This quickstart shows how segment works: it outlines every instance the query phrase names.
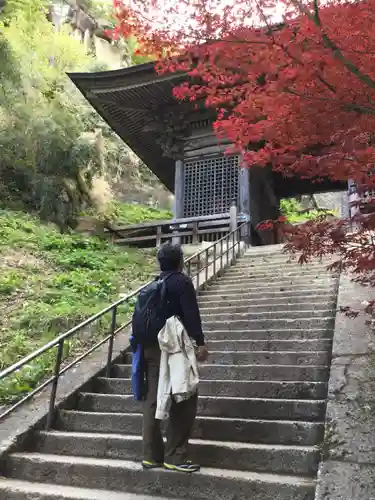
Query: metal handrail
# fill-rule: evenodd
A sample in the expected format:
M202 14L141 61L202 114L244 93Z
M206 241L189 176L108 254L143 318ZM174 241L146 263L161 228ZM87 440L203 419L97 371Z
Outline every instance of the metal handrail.
M106 366L106 376L110 376L113 353L114 342L116 335L130 325L131 319L117 328L117 315L119 306L126 303L140 293L150 283L150 281L134 291L118 300L99 312L69 330L0 372L0 382L26 366L31 362L52 349L57 348L54 370L53 375L32 391L0 414L0 421L6 417L49 385L52 384L46 428L51 428L54 422L56 409L56 398L59 378L65 373L101 346L108 342L108 350ZM196 289L198 295L200 290L200 274L205 271L205 285L208 281L209 266L213 265L213 272L212 277L216 277L218 273L230 263L234 263L240 251L241 237L247 228L250 236L251 222L244 222L226 235L204 249L199 251L184 261L187 273L192 279L196 279ZM64 347L65 341L71 338L74 334L90 325L108 313L111 313L111 326L108 335L80 356L67 365L62 367ZM193 265L196 261L198 270L193 274ZM209 261L210 251L213 251L213 260ZM205 255L205 261L202 267L203 257ZM224 250L224 243L227 244ZM223 261L226 255L226 262ZM219 259L219 266L216 265Z

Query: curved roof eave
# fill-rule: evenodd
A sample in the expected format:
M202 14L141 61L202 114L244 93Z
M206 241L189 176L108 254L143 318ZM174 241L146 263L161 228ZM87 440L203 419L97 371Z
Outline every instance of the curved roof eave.
M183 74L159 75L155 72L155 64L151 62L136 66L122 69L91 73L68 73L69 77L85 97L108 124L156 175L170 191L174 192L175 162L173 158L164 156L162 148L155 133L150 131L150 123L155 121L155 107L158 106L178 104L172 95L173 86L182 78Z

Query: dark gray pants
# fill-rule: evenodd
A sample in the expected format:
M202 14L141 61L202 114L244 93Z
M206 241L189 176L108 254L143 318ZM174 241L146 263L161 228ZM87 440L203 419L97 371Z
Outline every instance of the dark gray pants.
M148 376L148 392L143 405L143 459L149 461L164 462L176 465L182 463L186 458L187 445L191 434L197 410L197 394L185 401L178 403L172 400L166 435L167 440L165 448L162 437L161 428L161 421L155 419L157 403L157 390L158 386L161 352L158 345L151 347L147 347L144 352Z

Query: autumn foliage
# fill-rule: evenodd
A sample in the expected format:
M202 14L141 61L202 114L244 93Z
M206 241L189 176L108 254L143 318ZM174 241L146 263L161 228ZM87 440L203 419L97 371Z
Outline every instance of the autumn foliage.
M118 18L117 35L136 33L145 51L152 50L163 58L157 65L157 70L163 72L185 71L188 76L185 83L174 90L176 98L195 102L201 100L218 114L214 128L219 137L229 139L235 149L243 154L247 166L258 165L269 166L287 176L297 175L317 181L323 177L343 181L351 179L362 185L374 184L375 143L375 0L354 1L256 0L114 0ZM289 230L289 250L301 252L303 260L313 255L340 254L344 266L358 275L374 272L375 264L375 247L369 234L375 227L375 216L358 216L353 230L352 221L327 220L323 218ZM372 276L368 284L375 284Z

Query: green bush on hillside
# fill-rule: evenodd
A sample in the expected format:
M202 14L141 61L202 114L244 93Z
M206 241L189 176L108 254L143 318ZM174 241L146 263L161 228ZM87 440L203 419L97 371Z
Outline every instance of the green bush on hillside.
M115 246L104 240L75 234L62 234L52 225L41 224L38 219L24 213L0 210L0 309L2 313L0 317L0 369L5 368L83 320L104 308L124 294L148 281L155 271L155 251L143 250ZM42 379L51 374L55 352L50 352L39 358L17 374L0 383L0 403L8 403L33 389ZM110 319L110 314L83 334L77 335L66 342L64 356L69 357L80 352L107 334ZM128 318L132 304L126 304L119 309L119 323ZM150 218L155 213L150 210Z
M117 224L129 225L133 224L144 223L152 221L161 220L170 220L173 216L171 211L167 210L163 210L136 204L116 203L114 205L114 215Z

